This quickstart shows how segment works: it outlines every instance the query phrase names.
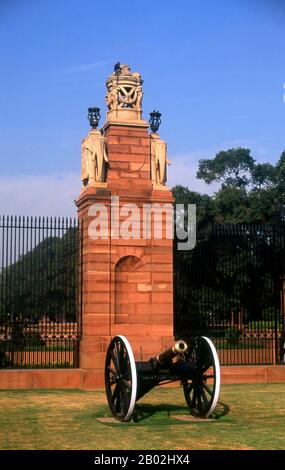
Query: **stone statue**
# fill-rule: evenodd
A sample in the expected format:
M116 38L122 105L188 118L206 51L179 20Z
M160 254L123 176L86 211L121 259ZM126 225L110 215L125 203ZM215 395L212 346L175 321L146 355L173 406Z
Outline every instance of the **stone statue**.
M96 185L96 183L104 182L106 179L106 174L108 159L106 152L106 138L102 136L100 132L96 129L91 129L88 136L83 140L82 145L82 177L83 187Z
M170 165L171 163L167 158L167 146L166 142L160 139L158 134L151 134L151 168L152 180L154 184L161 185L165 185L167 178L167 165Z
M106 98L106 103L109 111L110 110L114 109L117 107L118 101L118 90L116 84L117 83L112 83L112 85L109 92L107 93Z
M136 108L139 112L142 108L142 104L143 94L142 87L140 84L137 88L137 95L136 104Z

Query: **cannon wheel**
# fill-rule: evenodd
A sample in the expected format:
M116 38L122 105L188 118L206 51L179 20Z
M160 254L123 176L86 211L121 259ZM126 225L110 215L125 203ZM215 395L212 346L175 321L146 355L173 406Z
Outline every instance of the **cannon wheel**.
M105 365L105 385L107 398L111 412L116 419L120 421L129 421L132 416L136 400L137 388L137 377L136 366L133 353L130 345L127 339L123 336L115 336L110 343L107 351Z
M189 349L188 358L189 361L193 366L194 371L190 380L184 382L183 385L184 395L188 406L192 415L206 418L210 417L213 413L217 404L220 388L220 368L218 356L215 347L210 339L202 336L194 339L192 344Z

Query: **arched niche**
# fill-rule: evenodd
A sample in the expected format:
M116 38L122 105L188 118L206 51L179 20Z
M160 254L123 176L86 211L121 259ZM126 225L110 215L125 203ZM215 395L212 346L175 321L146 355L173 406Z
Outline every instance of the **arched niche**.
M149 309L151 292L150 273L146 271L144 263L137 256L125 256L119 260L115 268L115 324L136 324L149 323L151 319L150 307Z

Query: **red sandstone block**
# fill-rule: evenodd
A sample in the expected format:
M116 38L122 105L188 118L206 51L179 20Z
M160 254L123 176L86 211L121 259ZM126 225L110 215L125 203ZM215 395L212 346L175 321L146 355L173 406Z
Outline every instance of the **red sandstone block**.
M168 264L172 266L173 258L173 257L172 253L168 252L165 252L161 254L153 254L152 257L152 262L155 263L164 264Z
M82 347L79 349L83 352L90 352L90 350L93 350L95 352L102 352L103 350L102 342L100 341L93 341L91 345L84 346L82 343ZM107 330L107 333L109 333L109 330ZM94 338L94 335L91 337Z
M109 302L110 299L108 291L107 293L98 292L91 293L89 292L86 296L85 301L88 303L97 302L104 303Z
M26 374L24 370L14 370L16 371L8 370L1 370L0 373L1 380L0 383L0 389L6 388L9 389L19 389L34 388L34 374Z
M81 383L80 388L83 390L93 390L104 389L105 387L105 383L104 368L100 369L102 370L95 370L97 371L91 370L89 371L85 370L81 370Z
M151 278L151 273L149 272L141 271L139 272L135 272L128 274L128 283L136 283L141 282L143 283L150 282Z
M171 314L172 316L173 308L173 304L172 302L170 303L156 303L158 304L153 303L151 308L152 308L153 315L154 314Z
M149 139L149 137L147 129L143 128L123 126L122 127L114 126L110 126L107 130L105 134L105 135L108 139L112 135L125 136L136 136Z
M230 367L224 366L221 368L222 378L222 383L257 383L266 382L266 366L235 366L234 369Z
M82 332L86 339L91 336L105 335L109 332L104 330L108 330L108 326L110 322L110 317L109 319L107 315L106 316L107 317L105 321L101 318L100 320L96 321L91 321L85 322L83 318ZM105 331L98 332L100 331L95 328L100 327L101 331L102 329ZM104 316L103 314L97 314L98 316L100 315Z
M172 282L173 278L173 276L172 272L153 272L152 276L153 282Z
M130 153L133 154L145 154L149 153L149 147L147 146L139 146L131 145L130 148Z
M109 272L105 272L87 271L85 274L85 278L84 278L86 282L95 282L102 281L109 282L110 278L110 276Z
M118 138L120 143L122 144L135 145L140 145L140 140L144 140L145 139L140 139L140 137L132 136L134 137L128 136L130 135L124 136L126 135L120 135L120 136L116 138ZM109 143L109 140L108 141Z
M142 179L148 179L150 178L150 174L149 169L148 169L144 167L143 166L141 171L139 171L139 177Z
M173 296L173 287L172 283L154 283L152 291L155 293L157 293L155 292L162 293L167 292L172 294ZM155 295L157 294L153 294Z
M139 325L144 324L151 324L152 322L152 316L150 315L136 314L134 315L129 315L128 318L128 324L135 324Z
M109 245L109 240L100 240L105 242L103 243L98 244L92 243L88 243L88 247L87 245L83 253L92 254L97 254L95 255L102 254L109 254L109 249L108 251Z
M145 137L141 137L140 140L140 145L144 146L148 146L150 149L150 141L149 136Z
M141 303L149 303L150 301L150 295L149 293L145 293L137 292L135 293L126 293L126 297L125 298L128 302Z
M120 282L124 282L127 283L129 278L129 274L131 274L127 271L124 271L124 265L123 263L119 263L116 268L116 276L118 276L120 280Z
M93 325L88 324L88 326L84 327L83 328L83 333L87 336L94 337L92 336L99 335L105 335L109 334L109 322L105 322L107 323L97 323Z
M152 304L150 303L136 303L135 305L134 303L135 312L138 314L151 314L152 312Z
M126 182L122 180L122 183L125 194L127 190L132 191L131 196L133 197L134 194L137 194L139 196L144 196L148 197L149 195L150 184L152 183L138 179L136 180L129 180L128 182L128 186L126 186ZM138 161L140 161L139 158Z
M109 314L110 310L109 302L97 304L98 303L89 303L85 302L87 303L84 306L84 315L89 314L93 314L97 313L102 314Z
M162 239L153 239L152 243L154 247L155 246L159 246L170 247L172 248L172 239L166 239L165 236L165 231L162 231Z
M119 239L112 239L111 243L112 243L113 247L114 245L123 246L135 246L133 247L141 246L145 246L146 244L146 240L142 239L133 239L125 240L121 238Z
M116 297L116 301L120 303L127 299L129 294L135 294L137 290L136 285L136 284L121 283L120 280L120 276L118 276L117 283L116 287L115 285L116 290L115 293Z
M92 351L91 353L86 352L82 352L80 355L80 365L82 369L90 369L97 370L104 369L105 361L105 353L96 353Z
M87 292L97 292L95 293L102 292L110 292L110 282L108 281L92 280L94 281L86 281L85 283L85 287Z
M141 325L139 329L137 325L128 324L126 325L120 325L112 324L111 326L111 330L112 336L116 335L117 334L121 334L127 336L127 338L132 335L134 336L134 337L139 335L142 336L146 334L146 332Z
M117 189L117 181L120 177L120 169L116 168L112 168L108 175L107 182L108 180L108 187L109 187L111 192L114 194ZM113 190L112 186L112 182L114 181L116 185Z
M87 313L84 315L83 322L85 324L97 323L104 322L108 322L109 320L109 315L107 312L106 314L102 313Z
M107 145L108 151L108 155L111 161L111 157L113 156L113 153L121 153L126 154L130 153L130 146L126 144L113 144L108 142L108 147Z
M284 382L285 380L285 367L283 365L279 366L267 367L266 371L267 373L267 382Z
M123 178L128 178L137 179L138 175L137 177L137 173L133 172L133 173L121 171L120 176Z
M117 161L113 160L111 161L115 162L110 166L109 172L111 173L114 170L118 172L120 172L122 170L128 170L130 165L129 162L130 161L126 161L118 163Z
M152 246L152 240L148 240L147 248L145 249L145 253L148 254L161 256L159 255L165 255L163 254L172 255L172 247L166 246Z
M119 136L114 135L110 135L108 138L108 142L107 140L108 145L113 144L119 144L120 142L120 138ZM122 143L129 143L127 142L121 142Z
M162 264L158 262L153 262L152 267L152 272L155 273L162 273L173 272L173 269L172 264L168 263L169 264Z
M140 154L132 155L126 152L122 153L114 152L110 155L109 153L109 159L111 167L112 167L112 162L116 162L119 166L120 162L125 162L130 163L130 161L137 164L143 164L144 162L144 156ZM117 170L116 166L114 169Z
M109 336L109 332L106 336L106 334L101 335L87 336L83 335L80 344L80 354L83 353L93 353L99 348L97 347L102 345L102 338L105 337Z
M116 302L116 315L119 314L134 314L136 310L135 309L135 304L117 304Z
M110 259L110 254L105 252L104 254L104 252L98 253L100 252L96 252L94 257L94 253L89 252L86 256L87 256L87 260L90 261L95 262L93 261L100 263L105 263L103 262L109 263ZM106 250L106 247L103 248Z
M173 340L173 328L172 321L170 324L160 325L151 325L150 332L150 336L155 336L159 335L161 338L166 337L171 337Z
M99 263L95 261L93 262L87 262L84 266L85 270L87 271L98 272L96 271L108 273L109 271L109 263Z
M84 255L83 265L88 263L89 262L105 263L106 267L108 265L109 261L109 257L107 253L94 253L86 252Z
M142 342L142 338L134 337L129 338L132 348L136 357L139 357L141 353L143 354L145 358L150 359L151 357L155 357L161 350L161 344L160 337L155 339L149 339L149 338L145 336Z
M78 369L71 371L59 369L60 370L46 371L42 371L36 370L34 376L34 388L42 389L71 388L78 388L80 385L80 373Z
M171 314L153 314L152 317L152 323L155 324L168 324L173 321L172 316Z
M117 314L116 312L115 319L115 323L118 324L127 324L128 322L128 314Z

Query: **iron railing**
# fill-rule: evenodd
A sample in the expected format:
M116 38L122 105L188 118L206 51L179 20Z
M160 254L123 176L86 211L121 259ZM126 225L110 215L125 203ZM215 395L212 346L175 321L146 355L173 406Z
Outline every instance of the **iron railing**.
M285 227L269 225L214 225L209 232L199 239L195 248L190 252L175 251L175 328L176 336L186 337L198 334L205 334L213 339L217 347L221 362L226 365L241 364L284 364L284 308L280 299L285 299L285 290L283 278L285 271Z
M65 367L78 367L79 343L81 332L81 263L79 258L81 238L77 219L34 217L10 217L1 216L0 222L0 368Z

